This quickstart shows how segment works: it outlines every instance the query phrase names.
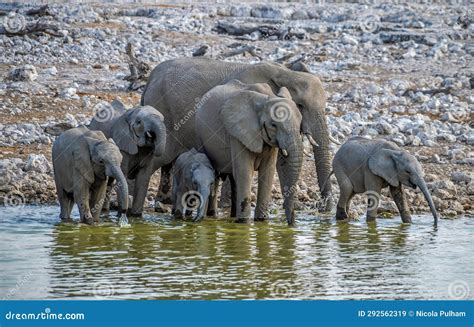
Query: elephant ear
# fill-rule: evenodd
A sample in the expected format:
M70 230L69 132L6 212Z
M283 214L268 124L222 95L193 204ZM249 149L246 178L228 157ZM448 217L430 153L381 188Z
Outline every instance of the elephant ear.
M393 157L394 151L387 149L379 149L373 154L369 157L368 162L368 166L372 173L382 178L390 184L390 185L395 187L399 185L399 181L395 163Z
M289 91L286 87L281 87L277 95L282 98L290 99L290 100L292 99L291 95Z
M225 102L220 111L221 118L228 133L239 140L243 145L251 151L257 153L261 153L263 149L263 139L261 134L260 121L257 111L258 110L257 97L262 96L261 94L250 91L243 91L237 93L232 96Z
M131 117L132 112L123 114L117 121L112 128L112 137L119 149L131 155L137 155L138 151L137 141L129 124L129 120Z
M78 143L73 151L74 167L87 182L91 184L94 182L94 172L92 167L91 156L91 152L93 144L97 141L89 137L83 137L85 138Z

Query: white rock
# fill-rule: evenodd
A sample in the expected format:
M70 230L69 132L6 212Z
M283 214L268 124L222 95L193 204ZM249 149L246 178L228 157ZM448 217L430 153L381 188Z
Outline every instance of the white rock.
M38 75L36 68L32 65L30 64L26 64L22 66L15 68L11 70L8 77L12 80L15 81L33 81L37 79Z

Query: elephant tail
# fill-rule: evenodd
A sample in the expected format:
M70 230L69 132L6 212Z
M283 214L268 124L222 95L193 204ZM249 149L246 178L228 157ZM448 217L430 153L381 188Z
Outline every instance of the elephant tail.
M140 103L141 106L144 106L145 105L144 101L145 102L144 98L147 90L148 84L148 82L146 83L141 96Z

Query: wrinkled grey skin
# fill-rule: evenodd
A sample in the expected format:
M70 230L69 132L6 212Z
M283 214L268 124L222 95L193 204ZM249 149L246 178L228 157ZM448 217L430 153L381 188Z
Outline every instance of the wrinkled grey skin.
M170 134L166 148L166 156L154 160L155 169L162 167L161 174L160 190L157 200L164 201L169 198L171 162L181 153L196 146L196 136L194 124L195 112L199 110L199 103L205 100L203 95L215 86L224 84L234 79L247 83L268 83L275 94L282 87L287 87L302 116L302 132L311 134L319 146L313 146L317 175L322 197L328 199L325 210L331 210L332 204L330 200L331 190L330 182L323 186L330 172L329 134L325 115L326 95L319 79L312 74L308 73L303 64L293 68L301 71L291 70L283 66L268 62L255 64L233 63L204 58L179 58L161 63L151 73L145 90L142 96L142 104L152 105L164 115L167 128ZM284 170L278 170L280 179L287 179Z
M301 115L296 105L291 99L291 95L286 88L280 88L278 96L274 95L269 85L264 83L252 84L244 84L235 80L224 85L216 86L204 96L205 100L200 109L196 112L195 129L201 146L219 175L231 174L234 181L233 194L237 221L244 221L250 217L251 203L251 188L254 170L258 170L258 186L257 201L254 218L259 221L268 217L268 209L271 199L271 192L279 150L282 158L278 164L285 173L280 175L286 215L289 224L294 224L294 204L295 188L301 172L303 157L303 149L301 131ZM283 115L279 116L278 109Z
M162 114L151 106L144 106L130 109L118 115L110 120L102 122L94 118L89 126L90 129L102 131L106 137L111 137L115 142L123 154L124 159L122 165L122 169L128 179L135 179L135 186L133 192L133 203L131 209L130 214L136 216L140 216L143 210L143 206L151 176L154 172L152 162L154 158L162 156L164 153L166 142L166 128L164 124Z
M424 195L430 207L436 226L438 217L433 201L423 177L424 175L422 167L416 158L393 143L383 140L370 140L363 137L353 137L343 144L336 154L333 161L333 170L338 182L340 190L340 196L337 206L336 219L346 219L349 209L350 201L354 194L370 191L380 195L381 189L388 186L399 211L403 222L411 223L410 211L407 205L403 185L414 189L419 188ZM376 218L378 201L367 212L367 220L371 221ZM373 201L374 195L368 195Z
M178 157L174 165L173 178L173 189L172 193L173 207L172 213L178 218L182 218L183 214L187 215L195 209L198 209L193 221L201 221L208 212L208 206L210 201L214 201L216 179L214 170L209 160L205 154L199 152L194 148L182 154ZM215 211L209 215L216 215Z
M54 142L52 152L54 175L61 211L60 216L61 220L70 220L71 211L74 203L78 204L81 222L93 224L98 222L105 196L108 177L116 179L118 183L117 191L120 205L119 215L126 212L128 207L128 185L120 167L123 158L120 151L113 141L107 139L101 131L92 131L83 126L63 132Z

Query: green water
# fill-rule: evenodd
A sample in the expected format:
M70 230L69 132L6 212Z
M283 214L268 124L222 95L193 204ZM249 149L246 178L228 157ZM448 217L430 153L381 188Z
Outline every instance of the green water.
M69 298L76 299L262 299L274 298L317 299L441 299L473 297L474 273L473 245L474 219L465 217L451 220L442 219L437 230L433 226L431 216L415 216L413 225L402 225L399 219L379 219L375 225L364 222L337 223L332 217L299 217L298 225L292 229L279 220L249 224L238 224L224 220L205 220L200 223L172 219L168 216L148 215L139 220L133 220L131 228L120 228L111 222L96 226L59 223L57 206L26 207L22 208L0 208L0 298L19 299Z

